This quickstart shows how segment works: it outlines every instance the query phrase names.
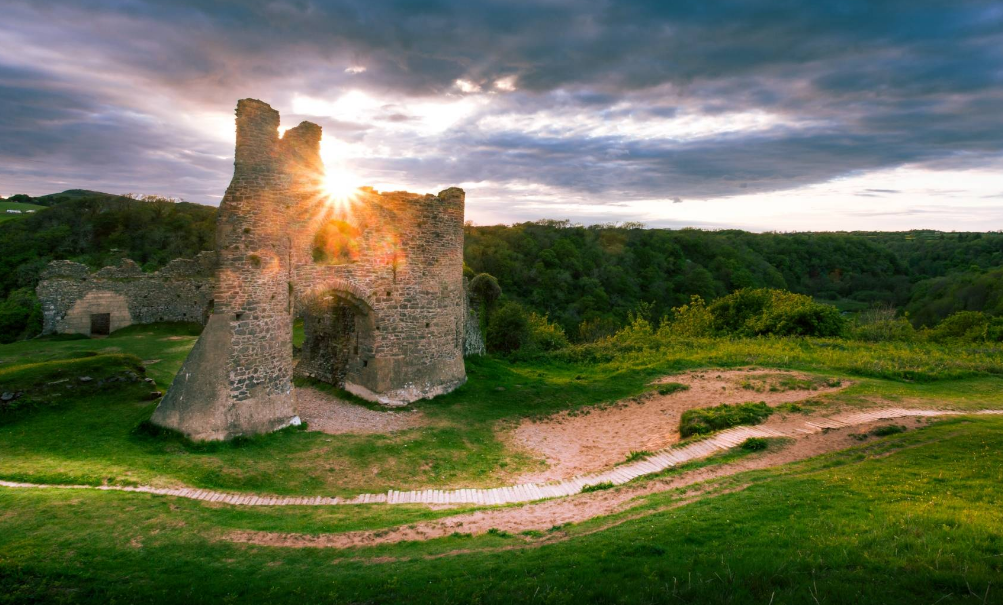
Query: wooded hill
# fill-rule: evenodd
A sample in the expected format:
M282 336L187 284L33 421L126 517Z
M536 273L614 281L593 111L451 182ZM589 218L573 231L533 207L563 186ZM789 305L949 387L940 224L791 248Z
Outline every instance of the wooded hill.
M564 221L541 221L510 226L466 226L465 259L469 276L485 272L497 277L503 296L549 317L574 338L582 321L605 323L611 327L623 325L629 313L642 309L655 320L698 295L709 302L743 287L770 287L806 294L850 312L881 306L907 311L914 325L932 325L957 310L973 310L1003 315L1003 233L947 233L931 231L826 233L751 233L735 230L722 231L647 229L635 224L580 226ZM51 259L71 259L99 268L124 256L135 260L146 270L155 270L174 258L189 257L214 246L215 207L151 197L140 199L81 190L18 200L50 207L0 227L0 342L37 334L39 317L33 292L41 271Z

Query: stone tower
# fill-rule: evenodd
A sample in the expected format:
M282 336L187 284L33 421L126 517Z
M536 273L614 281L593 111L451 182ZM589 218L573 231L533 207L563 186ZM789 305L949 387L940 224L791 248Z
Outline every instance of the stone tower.
M319 152L321 127L306 121L278 136L279 113L261 101L246 98L238 103L234 176L219 209L217 233L218 270L214 310L201 336L151 420L198 440L214 440L269 431L297 423L293 373L329 382L365 398L394 406L451 391L465 381L463 346L467 317L462 279L464 195L461 189L448 189L435 196L400 192L381 194L366 188L348 200L332 200L322 186L324 174ZM306 338L294 368L292 325L297 316L303 319Z

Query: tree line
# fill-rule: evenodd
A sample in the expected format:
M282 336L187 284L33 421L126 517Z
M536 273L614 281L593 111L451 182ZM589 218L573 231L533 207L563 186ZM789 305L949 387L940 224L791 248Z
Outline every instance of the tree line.
M979 312L990 318L1003 314L1003 233L946 233L930 231L825 233L751 233L737 230L647 229L637 223L580 226L567 221L546 220L505 226L465 226L465 273L471 280L485 274L477 288L487 288L480 297L498 313L510 302L520 308L503 312L511 316L521 309L524 319L550 340L590 341L615 333L639 315L656 324L696 297L708 304L743 289L774 289L804 295L852 314L880 310L906 320L915 328L932 327L959 311ZM39 212L0 224L0 340L5 342L38 334L41 315L33 292L42 270L53 259L71 259L97 269L128 256L150 272L179 257L191 257L214 246L216 208L158 197L134 197L73 190L24 201L50 206Z

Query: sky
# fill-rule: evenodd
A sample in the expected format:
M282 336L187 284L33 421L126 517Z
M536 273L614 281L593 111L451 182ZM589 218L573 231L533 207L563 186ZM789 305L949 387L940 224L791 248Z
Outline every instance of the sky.
M738 228L761 231L942 229L982 231L1003 229L1003 2L955 0L726 1L464 0L312 0L90 0L84 1L0 0L0 195L50 193L72 188L168 196L217 205L232 175L235 101L249 97L264 100L282 113L282 129L308 119L323 126L322 153L330 174L346 184L425 193L459 185L467 191L466 218L480 225L551 218L590 224L638 220L652 227Z

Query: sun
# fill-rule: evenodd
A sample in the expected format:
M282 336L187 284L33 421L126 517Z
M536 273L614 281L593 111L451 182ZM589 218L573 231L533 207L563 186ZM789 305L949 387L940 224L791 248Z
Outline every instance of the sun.
M322 194L329 204L336 207L342 207L346 206L357 197L360 186L360 182L357 176L346 170L334 167L328 167L321 183Z

